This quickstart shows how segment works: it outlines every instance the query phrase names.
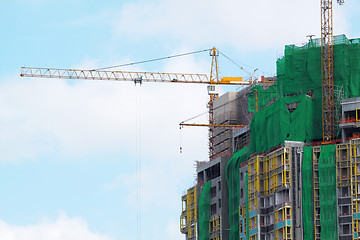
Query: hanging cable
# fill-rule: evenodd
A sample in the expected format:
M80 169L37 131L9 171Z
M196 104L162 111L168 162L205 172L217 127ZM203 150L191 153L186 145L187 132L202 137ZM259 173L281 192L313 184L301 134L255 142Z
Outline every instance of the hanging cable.
M113 68L121 67L133 65L147 63L155 61L163 60L172 58L181 57L183 56L195 54L207 51L209 51L212 49L205 49L203 50L195 51L181 54L173 55L165 57L158 58L147 60L135 62L124 64L111 66L100 68L89 70L91 71L95 71L108 69Z
M222 52L218 50L220 54L224 56L226 58L232 63L238 67L242 70L244 71L251 76L253 74L245 69L232 59L226 55ZM242 64L245 65L253 69L257 69L261 72L265 74L266 72L254 67L247 64Z
M141 178L141 147L141 85L137 86L135 86L136 90L136 146L137 170L136 168L137 176L137 240L141 240L141 201L142 203L141 194L141 183L142 185Z
M209 111L205 112L204 112L195 116L185 120L180 123L182 123L186 122L201 116L209 113L207 112Z
M219 52L220 53L231 62L242 70L246 72L248 74L252 74L250 72L245 69L236 62L226 55L225 54L218 50Z
M181 132L182 128L180 125L179 130L179 140L180 150L179 148L180 152L181 153L182 153L182 149L183 151L182 146L182 130Z

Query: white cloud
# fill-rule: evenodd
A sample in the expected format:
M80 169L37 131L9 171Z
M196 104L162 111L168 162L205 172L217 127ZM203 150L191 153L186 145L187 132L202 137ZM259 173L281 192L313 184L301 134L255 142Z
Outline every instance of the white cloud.
M5 161L23 159L35 159L43 154L57 155L67 157L85 156L105 152L126 152L134 155L136 144L137 119L142 122L140 128L143 154L156 161L165 161L172 154L179 149L179 135L178 124L183 120L206 111L207 94L205 85L156 83L145 83L141 86L134 87L134 83L107 81L89 81L77 80L69 82L55 79L36 79L15 77L11 80L4 81L0 88L0 105L2 112L0 119L0 161ZM204 63L198 63L190 56L184 63L180 61L165 67L164 71L199 72L206 72ZM204 141L202 145L206 147L206 129L200 134L191 135L190 142L197 143L198 136ZM92 68L96 66L96 62L88 58L80 67L86 66ZM206 121L205 118L198 121Z
M64 240L62 239L71 240L77 240L81 239L94 240L110 240L111 238L105 235L97 233L92 232L89 230L87 222L83 219L79 217L70 218L63 213L61 213L55 221L44 219L38 224L22 226L9 224L2 220L0 220L0 233L1 239L6 240Z
M23 161L28 158L35 159L44 154L74 159L80 156L91 156L95 154L115 152L121 154L127 153L135 158L136 152L136 114L141 120L141 152L142 166L140 170L142 182L142 214L144 218L154 215L154 207L167 210L157 214L156 219L166 219L169 214L178 216L181 208L180 194L182 190L192 184L192 171L194 160L207 160L207 128L183 128L181 142L179 132L179 122L206 111L207 96L206 85L184 84L150 83L135 87L133 83L98 81L75 81L70 84L66 81L53 79L31 79L14 77L13 80L4 81L0 86L0 108L4 111L0 116L0 161ZM126 198L128 204L123 207L135 209L136 199L137 171L126 174L120 171L118 177L104 187L104 191L121 191L122 197ZM197 63L192 56L183 61L177 61L171 65L166 65L162 71L206 72L206 63ZM96 67L96 62L88 58L80 67ZM201 123L207 121L207 114L196 120ZM183 154L179 153L180 141L183 148ZM127 164L128 160L122 159L120 164ZM136 105L136 99L140 100L141 104Z
M252 1L240 0L227 0L223 1L211 0L200 0L196 1L186 0L177 0L171 1L157 0L151 2L145 1L131 2L124 5L114 23L116 33L120 36L130 36L136 39L147 39L151 37L161 36L161 38L179 40L187 46L199 47L204 45L209 46L223 44L236 48L241 51L281 47L285 44L306 42L306 35L313 34L320 38L320 2L315 2L311 0L298 1L294 0L280 0L276 1L258 0ZM334 14L335 24L335 33L341 33L346 32L347 26L344 13L337 8Z

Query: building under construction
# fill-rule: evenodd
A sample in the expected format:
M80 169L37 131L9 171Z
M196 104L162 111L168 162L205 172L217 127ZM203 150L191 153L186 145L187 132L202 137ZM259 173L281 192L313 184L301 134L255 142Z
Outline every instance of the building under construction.
M349 39L343 35L334 37L333 55L334 87L334 139L324 142L322 116L323 110L321 52L320 39L312 39L304 46L287 45L284 56L277 61L277 75L273 79L275 84L263 84L258 81L236 93L228 93L214 100L214 123L247 125L239 129L220 127L215 129L213 134L214 154L211 161L197 163L197 184L188 190L182 197L182 211L180 217L180 231L185 235L185 239L235 240L310 239L360 239L360 39Z

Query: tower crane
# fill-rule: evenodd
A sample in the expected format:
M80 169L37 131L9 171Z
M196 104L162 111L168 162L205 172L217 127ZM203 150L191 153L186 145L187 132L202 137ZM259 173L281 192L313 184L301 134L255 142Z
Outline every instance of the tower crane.
M218 55L218 51L215 47L210 50L210 56L212 57L211 70L210 76L203 74L173 73L147 72L116 71L96 70L63 69L52 68L22 67L20 76L23 77L49 78L66 79L100 80L127 81L132 81L136 84L141 84L145 82L181 83L187 83L208 84L208 91L210 98L208 103L209 111L209 124L189 124L181 123L182 126L204 126L209 127L209 151L210 161L214 155L214 144L213 140L214 134L214 129L217 127L245 127L245 125L224 125L214 124L213 101L218 97L218 93L215 90L215 85L250 85L254 83L251 81L245 81L240 77L224 77L220 79L218 75L218 63L217 59ZM274 83L271 81L263 81L260 83Z
M321 52L322 86L322 116L323 138L323 142L329 142L335 139L335 113L334 90L334 83L333 60L334 59L333 52L333 19L332 0L321 0ZM342 5L344 2L344 0L337 0L338 5Z

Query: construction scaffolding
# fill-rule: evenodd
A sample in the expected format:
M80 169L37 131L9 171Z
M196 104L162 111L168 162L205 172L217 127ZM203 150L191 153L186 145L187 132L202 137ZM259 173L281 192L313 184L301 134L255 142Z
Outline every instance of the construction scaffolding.
M186 234L186 239L191 240L196 240L198 236L197 232L198 216L198 205L197 198L198 200L197 191L197 186L195 186L188 189L186 194L182 196L182 212L180 218L180 231L185 234Z
M275 239L293 239L293 217L292 206L290 197L291 179L291 151L289 147L283 147L264 156L258 155L254 156L247 161L248 181L246 186L248 191L244 201L239 208L239 235L240 239L258 240L261 239L271 239L275 236Z
M359 210L360 202L360 139L355 139L350 142L350 154L352 166L351 177L352 182L351 183L351 196L352 220L352 229L353 239L359 239L360 237L360 208Z
M350 153L351 149L351 144L348 143L344 144L338 144L336 147L336 168L338 200L338 212L339 234L339 238L342 239L350 238L352 235L352 227L351 206L351 197L350 192L352 177L352 166Z

